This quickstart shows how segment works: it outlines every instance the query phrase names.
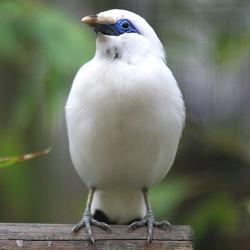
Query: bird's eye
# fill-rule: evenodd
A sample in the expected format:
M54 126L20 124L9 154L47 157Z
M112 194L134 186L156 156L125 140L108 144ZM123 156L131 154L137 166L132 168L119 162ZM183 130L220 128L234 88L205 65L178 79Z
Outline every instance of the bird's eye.
M127 21L123 21L125 22L122 22L121 27L122 25L122 28L126 30L129 29L130 26L128 22Z
M116 34L116 35L120 35L126 33L136 33L140 34L138 30L133 26L133 22L132 24L129 20L125 19L121 19L119 20L114 24L113 24L112 28Z

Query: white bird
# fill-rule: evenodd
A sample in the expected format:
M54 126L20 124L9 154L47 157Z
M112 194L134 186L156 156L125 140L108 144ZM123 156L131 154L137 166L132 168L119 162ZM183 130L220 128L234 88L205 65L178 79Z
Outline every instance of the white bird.
M134 229L141 226L148 225L148 243L152 240L153 232L153 226L169 226L168 221L155 222L148 198L148 189L162 180L171 168L175 157L185 118L184 102L176 81L166 64L163 46L152 28L143 18L136 14L125 10L114 9L85 17L81 20L97 32L96 51L94 58L81 67L73 82L66 106L66 117L71 157L76 170L89 189L88 199L82 220L74 227L73 231L78 231L85 226L90 240L94 242L90 225L95 225L109 230L107 223L118 224L128 224L133 221L129 229Z

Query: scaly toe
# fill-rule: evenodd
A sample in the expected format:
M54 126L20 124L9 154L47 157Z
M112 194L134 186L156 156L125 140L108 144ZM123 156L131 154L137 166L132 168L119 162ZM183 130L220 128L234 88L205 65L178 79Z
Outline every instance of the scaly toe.
M81 220L78 224L73 227L72 232L76 233L80 231L85 225L85 224L84 220Z
M72 231L76 233L80 231L84 226L86 231L86 232L90 241L94 244L95 241L93 235L91 227L91 225L96 226L109 232L111 232L111 228L106 223L100 222L91 217L87 214L85 214L83 218L72 230Z
M159 222L155 221L154 222L154 226L162 229L171 229L172 228L170 223L166 220L164 220Z
M140 227L142 227L146 225L147 223L147 219L145 218L139 221L135 221L129 226L128 231L132 231Z
M128 230L131 231L132 231L140 227L147 226L148 235L147 236L147 243L150 244L150 243L153 239L153 228L156 227L163 229L167 229L167 228L171 229L171 226L169 222L165 220L164 220L160 222L155 221L154 218L153 214L150 212L151 213L147 213L147 214L142 220L133 222L129 227Z
M98 227L103 229L104 230L108 232L111 232L112 231L109 225L103 222L100 222L95 219L91 218L91 224Z

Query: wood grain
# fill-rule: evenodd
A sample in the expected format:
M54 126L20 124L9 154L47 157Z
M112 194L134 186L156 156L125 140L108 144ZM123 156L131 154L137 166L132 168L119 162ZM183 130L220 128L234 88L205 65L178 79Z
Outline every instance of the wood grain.
M95 238L95 246L90 243L84 230L82 230L76 234L71 232L73 225L66 224L28 224L0 223L0 249L48 249L99 249L103 250L106 249L113 250L124 249L135 250L149 249L188 250L193 250L192 237L192 230L190 226L175 226L170 230L163 230L155 228L154 231L154 241L148 246L146 241L147 233L146 228L140 228L132 232L127 231L128 226L122 225L111 225L112 232L108 233L98 228L93 227L93 231Z

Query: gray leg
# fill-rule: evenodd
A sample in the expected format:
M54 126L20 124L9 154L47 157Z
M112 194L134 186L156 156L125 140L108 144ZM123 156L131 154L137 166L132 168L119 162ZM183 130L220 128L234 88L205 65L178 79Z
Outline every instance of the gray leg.
M153 237L153 226L165 229L166 228L171 228L171 226L169 222L165 220L158 222L155 221L154 217L149 200L148 199L148 191L149 190L145 189L141 192L143 192L146 208L147 212L145 217L142 220L133 222L129 227L129 230L134 230L139 227L146 226L147 224L148 234L147 240L148 244L152 241Z
M94 238L92 233L91 226L92 225L99 227L107 231L111 231L110 227L105 223L101 222L98 221L91 217L91 205L93 198L93 197L95 190L94 188L89 189L89 191L86 206L84 211L83 216L80 222L74 227L72 231L76 233L82 228L85 227L86 229L87 234L92 243L94 244Z

